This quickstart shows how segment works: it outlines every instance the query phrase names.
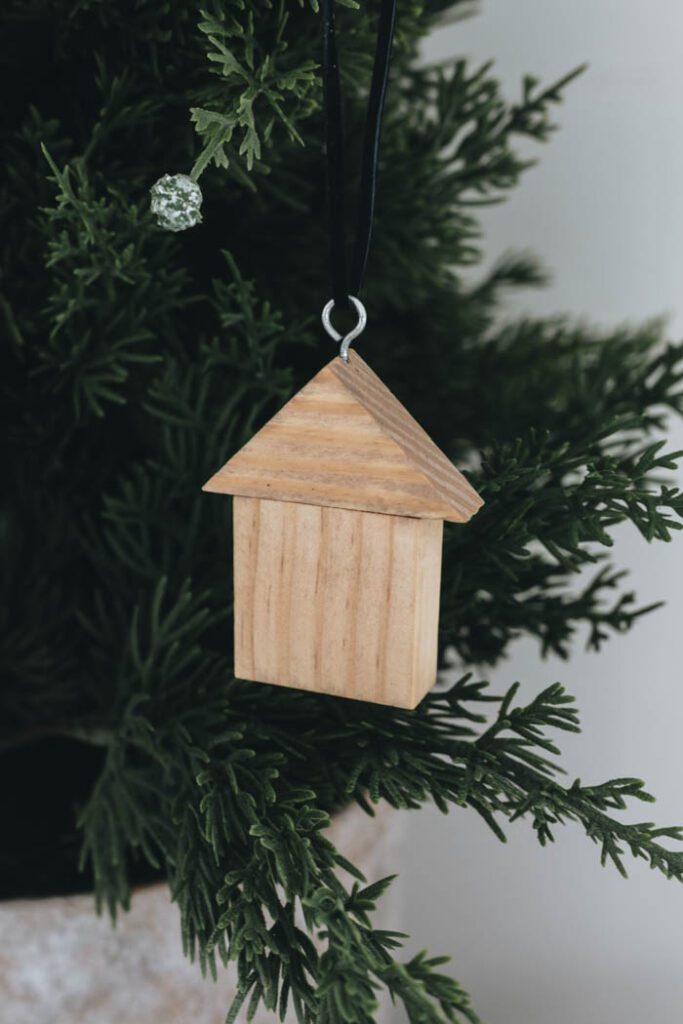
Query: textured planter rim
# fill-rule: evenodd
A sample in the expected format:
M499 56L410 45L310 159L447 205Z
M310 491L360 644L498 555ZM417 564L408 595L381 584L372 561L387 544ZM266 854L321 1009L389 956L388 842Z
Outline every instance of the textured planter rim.
M217 983L202 977L199 967L182 955L179 914L164 881L142 884L133 890L130 912L122 912L113 928L107 914L96 915L92 893L0 900L0 992L2 996L2 1020L16 1024L148 1024L222 1024L236 988L233 970L220 971ZM394 872L402 816L387 805L378 805L374 819L354 803L334 816L327 835L371 882ZM396 907L385 901L381 927L395 927ZM253 1024L271 1024L277 1017L261 1011Z

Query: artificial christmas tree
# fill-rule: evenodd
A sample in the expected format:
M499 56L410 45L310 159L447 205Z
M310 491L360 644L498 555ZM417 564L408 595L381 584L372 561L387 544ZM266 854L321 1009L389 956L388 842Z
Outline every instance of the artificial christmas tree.
M210 971L234 959L240 986L235 1007L296 1008L302 1021L372 1021L382 987L406 1005L410 1020L475 1019L468 998L434 960L402 958L399 938L372 928L372 911L386 884L363 887L323 832L331 814L348 803L472 808L499 834L506 818L525 817L545 843L562 821L576 821L620 869L627 851L674 878L683 876L678 830L626 824L617 813L630 799L648 799L639 781L625 778L591 787L558 782L552 731L577 729L576 712L561 687L552 686L525 707L493 696L475 678L522 633L537 637L543 649L563 653L579 625L596 647L642 614L605 555L613 526L628 519L647 539L669 540L683 507L669 475L675 463L650 436L680 404L680 352L651 328L598 335L559 320L500 326L495 314L500 289L539 280L529 259L508 259L472 288L458 272L478 259L475 204L501 199L526 167L514 148L519 137L545 140L565 81L546 89L526 79L519 102L506 103L489 68L416 68L418 42L451 3L414 4L400 11L384 129L375 235L363 297L373 324L366 349L373 366L456 465L463 466L486 503L467 529L446 527L439 637L474 671L409 712L236 681L232 676L227 586L230 558L227 504L201 495L200 487L332 354L315 323L327 294L318 15L313 5L217 2L203 7L135 0L108 4L11 0L3 8L2 370L4 447L1 745L5 811L2 862L3 896L40 895L94 886L98 903L116 913L137 881L164 876L179 907L186 950ZM373 3L337 12L349 150L360 140L377 14ZM202 223L178 235L160 231L149 212L149 189L161 175L191 169L203 192ZM597 562L594 580L576 592L575 572Z

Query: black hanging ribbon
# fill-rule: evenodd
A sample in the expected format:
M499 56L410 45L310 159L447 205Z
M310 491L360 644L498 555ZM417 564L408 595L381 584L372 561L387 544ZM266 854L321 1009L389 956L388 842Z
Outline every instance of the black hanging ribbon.
M346 216L344 158L344 136L341 89L335 31L335 0L322 0L323 46L322 68L325 126L330 255L333 298L337 307L347 308L349 295L359 296L368 258L376 193L380 136L394 30L397 0L381 0L375 55L367 112L362 162L355 241L349 273L346 242Z

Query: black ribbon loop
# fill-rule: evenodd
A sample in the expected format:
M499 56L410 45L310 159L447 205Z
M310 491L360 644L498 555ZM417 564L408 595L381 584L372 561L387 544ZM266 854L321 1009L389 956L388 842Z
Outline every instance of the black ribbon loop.
M369 252L378 176L378 162L382 120L389 70L396 15L397 0L381 0L374 63L367 111L354 248L349 272L346 237L346 212L342 97L336 40L334 0L322 0L323 48L322 69L325 128L330 257L333 299L336 307L348 308L350 295L360 297Z

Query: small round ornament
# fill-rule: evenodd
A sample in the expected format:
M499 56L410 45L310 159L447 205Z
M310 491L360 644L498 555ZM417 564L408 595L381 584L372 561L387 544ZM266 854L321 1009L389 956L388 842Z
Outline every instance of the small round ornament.
M150 189L151 199L151 211L160 227L165 230L177 232L191 228L202 221L200 209L203 197L199 185L187 175L183 174L170 175L165 173Z

